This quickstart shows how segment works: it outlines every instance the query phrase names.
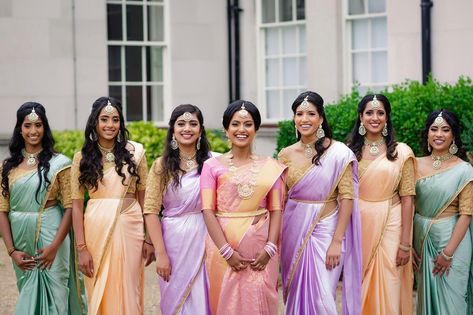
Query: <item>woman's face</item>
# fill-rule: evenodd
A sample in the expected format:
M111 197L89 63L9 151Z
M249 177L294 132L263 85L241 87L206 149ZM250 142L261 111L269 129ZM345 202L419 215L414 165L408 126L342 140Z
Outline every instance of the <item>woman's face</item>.
M41 148L42 144L42 140L44 135L44 126L42 121L40 117L34 122L30 121L27 115L24 119L21 126L21 134L25 142L25 149L30 153L34 153L30 151Z
M242 115L242 109L233 114L233 116L226 131L226 135L231 142L233 146L243 148L251 146L256 134L256 129L254 121L250 113L248 111L246 115Z
M198 139L201 134L201 126L198 119L196 113L191 113L187 112L182 115L178 117L174 124L174 136L176 140L180 146L195 146Z
M435 122L429 127L428 134L428 142L432 148L432 152L438 154L443 154L447 152L454 139L454 137L451 126L447 122L444 118L442 123L438 124Z
M304 137L313 137L316 133L316 132L319 127L323 122L323 118L319 114L315 105L308 101L306 106L300 105L296 108L295 116L294 114L294 120L295 126L300 134Z
M107 106L102 108L98 117L98 121L96 127L96 131L99 138L106 141L110 141L115 139L120 129L120 117L117 109L113 106L113 110L108 111L106 110Z
M368 134L374 137L380 137L383 129L387 122L387 114L385 110L384 103L378 100L377 106L373 106L373 101L368 102L364 110L360 116L360 120L363 124Z

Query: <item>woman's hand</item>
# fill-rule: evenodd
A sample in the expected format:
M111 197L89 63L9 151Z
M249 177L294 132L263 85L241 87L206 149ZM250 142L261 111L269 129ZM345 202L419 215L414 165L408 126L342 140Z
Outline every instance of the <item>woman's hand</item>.
M40 255L36 257L36 260L39 261L38 267L43 269L43 270L47 268L50 269L53 263L57 253L58 247L52 244L49 245L44 247L38 250L37 253Z
M144 260L145 258L145 266L148 266L152 261L156 260L156 259L153 246L147 243L147 241L145 241L143 245L142 256Z
M92 257L86 247L80 251L79 252L79 268L82 273L86 276L90 278L93 277L94 271L94 265Z
M341 243L340 241L332 240L332 241L327 251L325 264L327 269L327 270L331 270L338 266L340 264L341 252Z
M165 281L168 282L171 275L172 268L171 265L168 255L165 253L161 253L163 254L157 254L156 257L156 271L159 276Z
M266 266L270 260L271 259L268 253L263 249L258 255L256 259L252 262L250 264L252 269L256 271L260 271L264 270Z
M446 260L440 252L435 259L434 261L434 265L435 264L432 272L434 276L435 275L441 276L445 273L447 275L448 275L452 260Z
M27 270L32 270L36 265L36 261L33 256L31 256L26 253L21 251L15 250L11 255L12 259L19 268L24 271Z
M230 259L227 260L228 265L229 264L233 271L237 272L246 269L250 263L254 261L251 259L244 258L236 251L234 251L233 254Z
M413 257L412 262L414 271L417 272L419 272L422 258L421 257L421 256L417 254L417 252L413 249L412 248L412 253Z
M408 263L410 256L410 249L409 251L405 251L399 248L397 252L396 261L396 266L403 266Z

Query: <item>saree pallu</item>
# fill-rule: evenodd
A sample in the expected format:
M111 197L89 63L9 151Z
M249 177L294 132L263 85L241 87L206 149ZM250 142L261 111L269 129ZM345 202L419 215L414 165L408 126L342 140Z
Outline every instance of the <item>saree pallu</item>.
M84 215L84 232L87 248L93 259L94 269L93 278L85 277L89 311L89 315L102 314L143 314L144 264L142 258L142 252L144 237L144 224L141 207L135 199L124 198L131 178L126 165L121 169L126 176L126 182L122 185L122 178L117 173L114 166L104 171L103 179L99 182L97 190L88 191L90 196ZM137 166L144 154L142 145L134 142L135 149L134 158Z
M160 306L163 315L174 314L203 314L210 314L208 295L208 282L204 260L205 256L205 242L207 231L201 210L200 195L200 176L196 169L181 176L179 187L174 187L172 183L168 184L163 200L163 217L161 221L165 247L172 267L172 273L168 282L159 279L161 297Z
M414 249L422 257L420 270L416 275L418 290L417 314L472 314L472 293L471 289L472 283L472 223L455 251L451 266L448 275L439 276L432 274L435 259L439 253L449 242L458 219L458 215L442 218L438 218L469 182L473 181L473 168L465 161L454 167L433 175L419 179L416 184L416 213L414 219Z
M243 257L253 259L263 250L268 238L270 220L267 208L271 208L273 203L281 207L282 195L272 198L266 197L275 186L282 193L283 185L280 178L286 168L272 159L261 160L254 193L250 199L243 200L238 197L237 187L231 180L232 174L226 171L216 179L217 186L215 191L210 191L206 171L207 166L217 164L217 167L223 167L216 158L207 160L201 175L202 205L204 209L208 209L210 194L216 194L217 219L228 243ZM271 258L263 271L253 271L250 266L240 272L234 272L219 252L212 240L208 238L206 245L207 256L206 261L209 279L209 292L210 306L212 314L278 314L278 300L277 285L279 269L278 253ZM244 165L236 169L237 177L248 180L252 176L251 165ZM256 216L265 214L257 223L253 224Z
M43 270L37 267L23 272L14 262L13 265L16 275L19 292L15 313L19 315L28 314L56 315L71 314L87 314L87 309L82 281L77 271L72 235L67 235L58 249L53 263L50 269ZM10 207L9 218L13 240L15 248L35 257L37 250L51 244L54 240L63 217L63 209L60 204L44 209L50 193L43 186L38 195L38 200L36 201L36 191L39 184L38 171L32 171L22 176L10 184ZM48 177L52 185L56 179L57 174L64 169L70 167L70 161L67 157L58 154L52 157Z
M360 240L360 220L357 205L358 179L357 172L357 162L353 153L343 143L334 142L321 158L319 165L313 165L299 181L288 191L288 198L283 215L281 257L282 275L286 314L337 314L336 289L343 269L343 314L360 314L361 269ZM342 254L339 266L329 271L325 267L326 254L331 242L338 220L338 203L333 212L328 213L324 211L329 198L335 190L342 175L350 163L353 163L352 177L355 194L351 218L347 227L342 244Z
M405 266L396 267L396 259L401 237L401 203L392 205L392 201L400 181L401 170L406 160L414 157L411 148L400 142L396 148L398 156L395 161L389 161L384 153L372 161L360 179L360 197L359 204L363 229L362 234L363 268L362 299L362 314L412 314L412 296L413 284L412 263L410 258Z

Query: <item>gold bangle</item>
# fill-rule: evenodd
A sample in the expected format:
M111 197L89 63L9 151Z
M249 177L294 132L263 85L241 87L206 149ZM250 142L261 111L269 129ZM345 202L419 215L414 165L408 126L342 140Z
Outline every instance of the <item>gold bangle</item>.
M403 251L407 252L411 250L411 245L404 245L400 243L399 245L399 249Z
M450 261L452 260L454 256L453 254L450 256L446 255L444 251L444 249L442 249L440 253L443 257L445 260Z
M86 244L84 243L80 244L78 244L77 243L76 248L78 252L82 251L87 248Z
M12 253L16 251L17 250L14 246L12 247L11 248L7 250L8 252L8 254L11 258Z

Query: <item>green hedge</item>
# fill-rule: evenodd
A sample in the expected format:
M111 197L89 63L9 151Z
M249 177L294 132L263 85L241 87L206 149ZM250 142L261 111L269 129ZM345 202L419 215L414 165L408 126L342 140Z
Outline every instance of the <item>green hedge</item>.
M441 108L449 109L457 114L461 121L463 129L462 139L469 152L473 152L473 84L471 78L460 77L456 84L443 84L431 79L424 85L415 81L407 81L402 84L393 86L381 92L387 96L391 103L392 109L392 119L398 141L407 143L414 151L416 155L422 155L420 143L420 133L423 128L427 114L433 110ZM325 107L326 115L334 134L334 139L345 142L355 122L357 106L363 95L360 95L355 88L350 95L343 96L341 100L334 104L329 104ZM277 152L296 141L294 127L291 119L279 123L279 128L277 140Z
M147 161L149 166L158 156L162 155L167 130L157 128L150 122L132 122L127 124L127 128L130 133L130 139L143 144L145 148ZM73 157L74 153L80 150L83 144L83 139L84 135L83 131L73 130L68 130L64 131L53 131L53 135L55 139L56 143L55 149L60 152L71 158ZM228 151L228 146L220 130L207 130L207 135L213 151L222 153Z

